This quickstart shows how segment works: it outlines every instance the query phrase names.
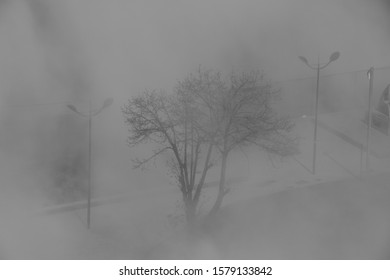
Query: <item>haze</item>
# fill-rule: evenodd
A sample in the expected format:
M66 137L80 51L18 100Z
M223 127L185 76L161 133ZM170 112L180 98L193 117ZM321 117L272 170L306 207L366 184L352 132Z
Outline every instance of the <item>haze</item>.
M315 76L315 72L306 67L297 57L304 56L312 63L327 62L331 53L338 50L341 54L339 59L324 70L321 75L326 75L363 70L356 87L363 92L355 108L362 108L368 87L364 74L371 67L383 68L390 66L390 21L388 17L390 6L386 0L240 0L189 1L171 0L160 1L92 0L0 0L0 127L0 220L2 231L0 235L0 258L121 258L116 253L121 239L129 236L147 247L149 239L158 238L159 232L145 237L144 233L165 226L167 215L175 210L176 195L169 195L175 189L162 164L144 171L132 169L131 158L148 152L146 148L130 149L126 144L127 130L120 110L130 97L146 88L171 90L175 83L200 67L223 71L261 69L272 81L286 83L293 80ZM93 197L103 197L130 194L132 205L93 211L97 241L85 229L85 212L81 210L42 217L35 222L29 218L31 214L62 203L67 203L79 196L77 186L86 187L87 121L67 108L70 103L83 112L87 112L89 98L94 108L98 108L106 98L113 98L115 102L92 120ZM228 164L241 184L255 184L257 162L242 155ZM70 250L63 254L58 253L70 244L92 244L89 248L97 248L100 241L111 248L104 236L117 236L112 254L74 253ZM294 99L283 111L296 116L313 114L312 101ZM278 173L270 162L264 165L264 181L285 181L286 173ZM341 94L335 100L331 94L326 100L330 109L349 108L349 95ZM128 219L134 216L133 226L115 232L115 225L130 212ZM73 198L59 200L61 184L73 185ZM387 74L382 73L375 90L375 104L387 82ZM63 242L55 250L43 249L45 238L49 244L58 242L59 235ZM339 86L348 91L349 87L328 79L328 88ZM141 221L146 217L154 217L146 227ZM310 83L307 95L312 96L314 88ZM241 195L243 200L250 197L250 193ZM131 257L146 257L135 253ZM67 176L61 173L66 168Z

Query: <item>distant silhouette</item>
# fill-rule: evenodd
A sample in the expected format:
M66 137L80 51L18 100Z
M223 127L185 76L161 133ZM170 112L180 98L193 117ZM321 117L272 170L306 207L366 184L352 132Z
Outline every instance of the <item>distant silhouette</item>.
M384 133L388 135L389 133L390 108L390 102L389 93L390 83L385 89L382 94L379 101L375 111L373 115L372 123L374 127L375 128Z
M385 89L382 94L376 109L378 111L381 113L382 113L388 117L389 117L389 105L390 101L389 97L389 93L390 83Z

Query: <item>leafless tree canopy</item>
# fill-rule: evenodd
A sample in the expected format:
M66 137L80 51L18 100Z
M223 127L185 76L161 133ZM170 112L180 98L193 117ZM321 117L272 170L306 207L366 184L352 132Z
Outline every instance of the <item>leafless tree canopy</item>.
M261 73L255 72L237 74L232 72L227 80L218 72L199 70L197 74L192 74L178 83L172 94L147 90L140 95L131 99L123 109L125 121L129 128L130 135L128 139L130 146L135 146L142 143L153 142L157 148L149 158L136 161L135 167L139 167L163 153L171 155L168 164L171 174L175 177L182 193L186 211L187 220L191 221L196 217L198 203L208 170L212 167L213 157L221 158L220 180L217 199L209 215L214 215L220 207L224 196L227 192L225 185L226 170L228 155L233 149L245 145L255 145L264 150L273 154L288 155L295 151L294 142L287 135L292 126L288 119L278 117L273 109L272 104L278 93Z

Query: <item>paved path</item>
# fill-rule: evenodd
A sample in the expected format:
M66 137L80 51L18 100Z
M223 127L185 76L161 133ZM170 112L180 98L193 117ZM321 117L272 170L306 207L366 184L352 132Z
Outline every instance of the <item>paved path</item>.
M145 248L151 248L170 236L172 226L165 223L174 222L174 214L168 219L169 214L183 210L174 206L180 198L177 191L172 185L153 189L138 190L111 198L101 198L93 200L94 208L92 212L92 226L90 231L85 230L85 208L86 203L80 202L73 205L63 205L53 209L44 210L56 215L35 215L35 218L12 214L13 219L8 221L6 229L0 236L6 252L4 257L55 258L140 258L145 252ZM225 205L234 204L241 201L247 203L248 199L289 189L305 187L331 181L360 176L361 148L340 137L340 133L346 133L345 129L341 129L336 125L342 125L337 116L321 116L319 120L338 132L336 133L320 124L318 132L317 174L311 174L313 126L311 117L296 120L295 136L300 137L301 153L294 158L276 159L271 160L263 153L254 149L246 149L244 154L238 151L230 155L234 160L229 162L228 171L228 184L232 191L226 198ZM378 157L374 155L370 158L371 174L386 172L390 165L390 159L375 146L372 150L379 152L382 156ZM217 170L208 180L210 187L206 189L211 193L216 191L216 181L218 174ZM387 138L379 137L376 133L372 133L373 143L381 141L386 149ZM74 210L71 215L62 210ZM364 136L364 129L357 132ZM354 139L353 134L346 135ZM12 209L6 206L5 211ZM29 209L34 209L33 204Z
M227 186L231 188L231 194L225 199L227 203L258 195L264 195L286 189L308 186L322 182L338 180L343 178L363 176L367 173L379 173L386 172L390 167L390 137L374 130L371 134L370 171L366 171L366 154L365 145L367 128L362 121L347 114L334 113L319 115L316 174L312 174L313 145L314 122L312 117L300 118L295 120L296 125L292 134L300 139L300 153L294 157L286 158L272 158L255 148L250 148L233 152L228 163ZM156 189L150 189L146 191L139 190L115 196L96 198L91 201L93 207L105 204L129 201L138 196L156 196L156 192L162 195L176 192L174 187L163 187ZM86 207L86 202L77 202L69 204L42 209L41 213L55 213L78 209ZM218 185L219 171L217 165L209 176L206 188L209 193L215 192Z

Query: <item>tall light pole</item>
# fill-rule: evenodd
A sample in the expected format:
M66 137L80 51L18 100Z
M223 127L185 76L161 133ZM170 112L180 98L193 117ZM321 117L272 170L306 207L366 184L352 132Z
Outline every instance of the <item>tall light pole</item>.
M103 105L98 109L94 111L91 110L91 102L89 99L89 107L88 114L83 113L78 110L77 109L74 105L67 105L68 108L74 112L84 117L88 117L88 172L88 192L87 213L87 225L88 229L90 228L91 204L91 135L92 121L92 117L96 116L98 114L104 109L112 104L113 100L113 98L107 98L103 103Z
M310 68L317 71L317 80L316 91L315 112L315 121L313 145L313 158L312 169L312 173L315 174L316 160L316 153L317 147L316 149L317 141L317 137L318 115L318 110L319 88L319 78L320 70L323 69L331 63L339 58L340 54L339 52L335 52L331 54L331 55L328 62L322 65L321 65L319 61L319 56L318 59L317 64L314 66L308 63L308 61L305 57L301 56L298 58Z
M373 84L374 68L372 67L368 70L367 75L367 76L369 80L369 88L368 107L368 115L367 119L368 123L366 145L366 170L369 171L369 165L370 139L371 130L372 122L372 107L371 103L372 98Z

